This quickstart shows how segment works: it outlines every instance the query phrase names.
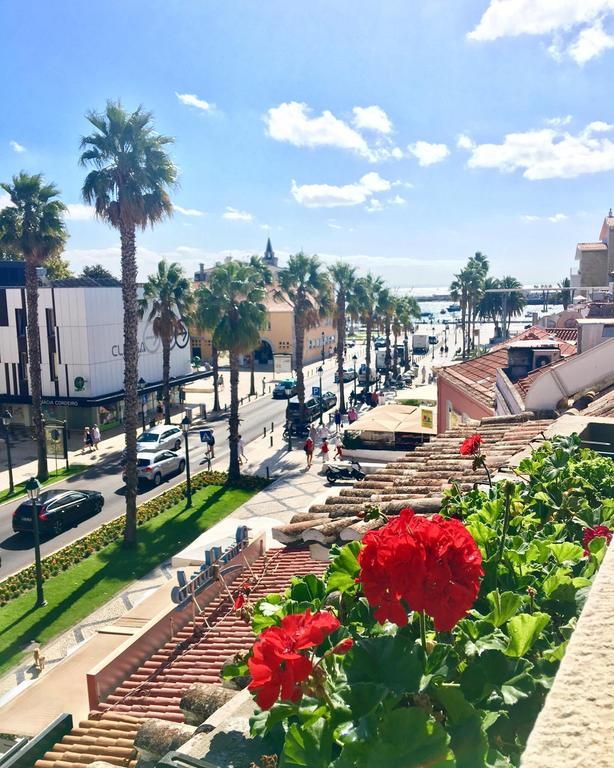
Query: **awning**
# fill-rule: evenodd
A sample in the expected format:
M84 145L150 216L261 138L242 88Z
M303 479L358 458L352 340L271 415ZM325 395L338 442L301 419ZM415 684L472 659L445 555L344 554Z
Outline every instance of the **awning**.
M410 406L395 404L386 404L388 405L377 406L359 417L359 419L346 429L353 432L379 432L396 434L401 433L408 433L436 435L436 409L432 408L426 409L433 414L433 428L422 426L422 408L418 406Z

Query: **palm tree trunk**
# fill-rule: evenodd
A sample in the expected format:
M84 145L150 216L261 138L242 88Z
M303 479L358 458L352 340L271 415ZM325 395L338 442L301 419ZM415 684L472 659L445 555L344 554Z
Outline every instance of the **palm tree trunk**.
M219 362L219 353L212 341L212 365L214 384L214 396L213 411L220 411L219 390L218 382Z
M305 326L300 312L295 309L294 315L295 337L295 362L297 386L297 393L302 421L305 421L305 388L303 368Z
M409 329L405 328L404 333L404 353L405 357L404 364L404 371L407 371L409 368L409 360L408 337L408 330Z
M165 424L171 424L170 391L170 349L171 339L167 336L162 336L162 363L163 385L163 405L165 421Z
M366 319L366 358L367 374L366 387L367 393L370 389L370 378L371 356L371 346L373 322L373 317L371 312Z
M255 351L250 352L250 388L249 395L252 396L256 395L255 378Z
M42 412L41 358L40 339L38 320L38 280L36 268L36 264L30 260L26 260L26 290L27 312L28 357L30 392L32 400L32 420L35 438L37 442L37 454L38 462L37 477L42 482L48 479L45 433Z
M466 297L461 294L461 317L462 339L462 357L465 358L466 354L466 308L467 310L466 301Z
M124 534L124 545L131 547L136 546L137 506L137 443L138 379L138 350L137 331L138 327L137 274L135 232L134 224L121 221L120 225L121 251L122 293L124 315L123 320L124 346L124 424L126 451L125 473L126 479L126 514Z
M344 358L345 336L345 294L341 291L338 296L337 313L337 370L339 381L339 409L342 414L346 413L344 386Z
M398 338L398 334L395 333L393 337L394 339L393 365L393 370L394 370L396 374L396 371L398 363L398 353L397 348Z
M240 476L239 453L238 449L239 429L239 360L237 352L229 351L230 377L230 405L229 428L229 444L230 452L228 476L231 483L237 481Z
M385 350L385 359L386 377L391 365L390 337L391 324L390 323L390 317L386 314L384 327L385 339L386 343Z

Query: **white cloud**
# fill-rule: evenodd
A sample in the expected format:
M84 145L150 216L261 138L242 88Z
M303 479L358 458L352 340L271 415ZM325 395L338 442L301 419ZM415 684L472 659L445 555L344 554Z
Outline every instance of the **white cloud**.
M384 208L383 204L379 199L375 198L371 198L368 202L367 206L366 206L365 210L369 213L381 212Z
M6 207L11 206L13 205L11 201L10 196L6 193L2 193L4 194L0 194L0 210L1 210Z
M614 38L603 29L603 18L614 11L614 0L492 0L476 28L468 34L469 39L477 41L492 41L505 37L513 37L521 35L554 35L548 51L554 59L561 62L566 55L580 65L598 56L606 50L614 46Z
M491 41L504 37L511 37L525 34L532 35L541 35L551 33L561 29L565 30L581 24L589 24L603 15L614 10L614 0L492 0L476 28L467 35L470 39L480 41Z
M568 216L562 213L557 213L550 216L524 215L520 216L522 220L528 222L536 222L541 221L553 223L559 223L563 221L567 220Z
M401 196L398 194L388 200L388 203L392 205L402 205L406 204L406 199Z
M185 216L194 217L200 217L206 214L202 210L191 208L185 208L176 204L173 204L173 209L181 214Z
M65 214L65 218L70 221L84 221L93 219L95 216L95 207L79 203L74 204L67 204L67 210Z
M235 221L249 222L253 221L253 217L250 213L238 210L238 209L228 206L222 216L223 219Z
M185 105L192 106L201 110L208 112L215 110L215 104L206 101L198 97L194 94L190 94L186 93L182 94L175 92L179 101Z
M559 116L547 119L544 120L544 124L557 128L563 127L569 125L573 119L573 115L567 115L565 116ZM469 146L464 148L470 148Z
M457 147L463 149L472 149L475 145L472 139L468 136L464 134L460 134L457 140Z
M603 27L603 23L599 20L589 27L584 28L580 33L577 38L569 47L567 51L570 57L580 65L584 64L590 60L599 56L607 49L614 47L614 36L607 34Z
M431 143L424 141L417 141L413 144L409 144L407 148L410 154L417 158L420 166L427 166L441 162L451 153L446 144Z
M387 114L377 106L354 108L354 126L381 134L372 146L350 123L336 117L330 110L325 110L319 115L313 115L310 107L306 103L292 102L285 102L276 107L270 108L264 117L267 135L274 140L290 143L294 146L311 148L324 147L333 147L353 152L371 162L403 158L402 149L394 146L386 134L393 128Z
M493 168L508 174L521 169L525 178L532 180L555 178L573 178L583 174L614 170L614 144L609 137L602 135L614 129L611 125L602 121L595 121L587 125L585 129L575 135L568 132L549 128L545 128L507 134L500 144L488 143L479 145L474 143L467 147L471 154L467 165L472 168Z
M344 228L332 219L328 219L328 224L329 228L337 230L340 230Z
M380 107L376 105L366 107L353 107L354 118L353 123L358 130L369 130L383 134L387 134L391 133L393 126L386 112Z
M308 184L299 186L293 179L291 190L296 202L307 207L329 207L352 206L363 204L376 193L388 191L392 186L391 182L383 178L376 172L367 173L357 182L340 186L325 184Z
M14 140L10 140L9 143L10 147L17 153L22 153L26 151L26 147Z

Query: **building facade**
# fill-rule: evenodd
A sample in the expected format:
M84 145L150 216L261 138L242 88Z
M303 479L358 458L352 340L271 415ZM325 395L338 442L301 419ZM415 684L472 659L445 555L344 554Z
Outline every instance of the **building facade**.
M123 310L121 284L114 280L79 279L48 281L43 276L39 290L39 330L41 342L41 370L44 417L67 421L72 428L97 423L103 430L123 424ZM14 424L31 425L31 401L28 377L28 356L26 330L26 301L24 285L6 285L20 281L13 276L6 276L0 264L0 408L11 410ZM138 327L139 351L139 375L141 383L141 407L147 422L153 416L162 387L162 355L160 338L156 338L146 315ZM189 334L187 330L173 341L171 353L172 398L179 402L181 385L201 375L192 373Z
M598 241L578 243L575 256L578 266L577 273L571 275L572 287L592 288L597 287L606 289L609 284L609 276L614 270L614 216L611 208L608 214L604 219Z
M296 358L296 347L294 333L294 309L288 302L274 300L276 277L280 269L277 259L268 238L263 260L272 272L273 285L269 290L266 301L267 311L267 323L261 334L259 347L254 353L256 361L259 365L272 367L274 354L291 354L293 365ZM306 331L305 336L303 354L304 364L311 364L322 360L323 352L325 358L332 356L336 347L337 334L332 316L323 319L314 327ZM191 328L192 355L210 363L212 355L212 342L210 332ZM213 268L205 268L201 263L199 271L194 274L195 285L205 281ZM244 356L243 364L248 364L248 356Z

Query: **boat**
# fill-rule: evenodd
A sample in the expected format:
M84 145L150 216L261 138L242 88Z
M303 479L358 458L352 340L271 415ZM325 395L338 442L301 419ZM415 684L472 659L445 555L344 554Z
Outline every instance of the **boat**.
M441 315L445 315L446 313L446 309L442 309L440 312Z
M456 312L460 311L461 308L459 304L450 304L447 308L448 313L449 312Z

